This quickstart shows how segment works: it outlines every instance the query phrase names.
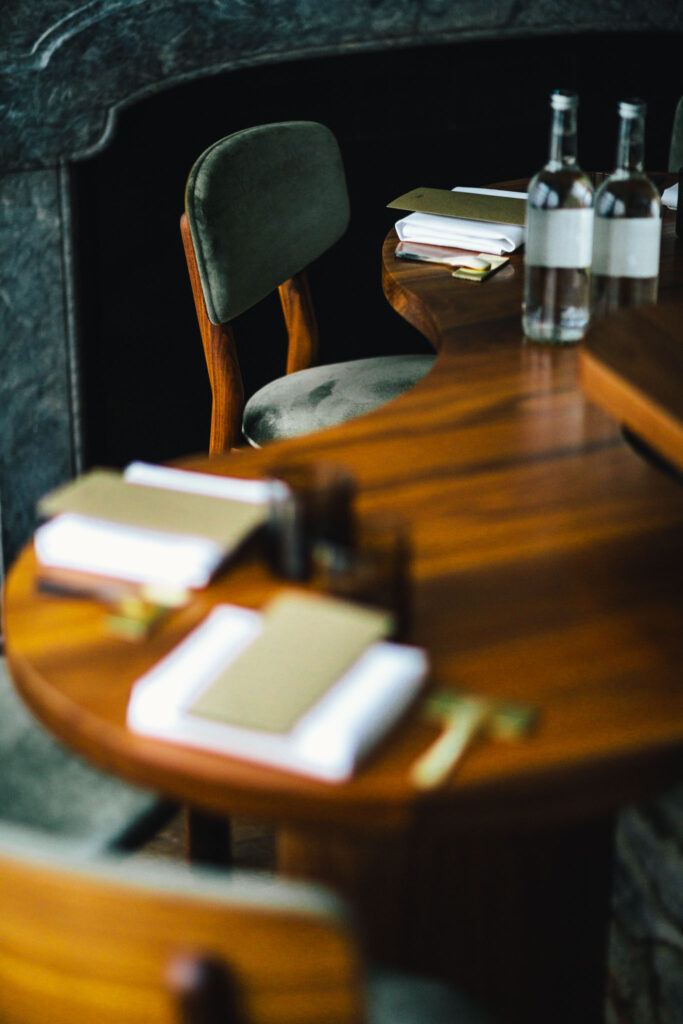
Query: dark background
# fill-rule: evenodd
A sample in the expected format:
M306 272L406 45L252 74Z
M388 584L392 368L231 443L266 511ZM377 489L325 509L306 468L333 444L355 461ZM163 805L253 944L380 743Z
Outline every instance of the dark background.
M340 141L350 189L352 220L348 234L310 270L310 278L321 331L321 362L394 352L430 351L423 339L390 309L381 291L379 250L397 215L385 203L414 186L480 185L532 174L546 160L549 122L548 95L556 87L579 91L579 161L587 170L611 170L615 152L618 99L639 95L648 101L646 163L651 169L666 169L673 110L681 92L679 36L639 33L467 43L316 59L236 71L177 86L121 112L113 141L102 154L75 166L74 178L87 464L121 465L135 457L158 461L208 447L210 392L178 227L187 175L196 157L216 139L252 124L307 118L328 124ZM247 394L284 371L285 339L276 296L234 323Z

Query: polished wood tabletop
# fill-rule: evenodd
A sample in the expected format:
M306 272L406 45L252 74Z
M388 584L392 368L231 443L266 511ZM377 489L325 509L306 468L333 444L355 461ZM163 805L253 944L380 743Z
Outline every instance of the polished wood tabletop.
M577 377L577 348L525 343L520 324L522 256L482 284L453 279L447 269L394 259L393 231L383 247L383 274L386 297L439 349L435 368L416 388L384 408L349 424L261 451L189 463L207 472L258 475L282 458L324 459L348 466L358 478L361 509L397 513L412 525L414 612L411 640L430 651L433 683L533 703L542 712L537 733L530 741L506 745L481 743L441 791L424 796L409 782L409 767L437 729L414 714L347 784L331 786L225 758L136 737L124 725L131 683L182 638L218 600L258 607L280 585L260 566L258 556L242 558L187 608L174 614L146 644L136 646L104 635L102 608L91 602L38 594L35 586L33 550L29 544L8 575L5 600L6 648L15 683L40 718L72 747L124 776L214 810L252 813L287 821L332 821L378 830L405 826L425 801L454 828L489 819L584 814L616 805L672 778L683 748L683 689L680 685L682 489L626 445L616 424L583 396ZM665 224L661 295L675 294L683 275L672 219ZM558 786L567 797L560 810L556 797Z
M259 607L281 584L266 571L257 552L246 553L189 606L173 614L147 643L136 645L108 637L102 629L104 610L92 602L45 595L36 591L34 553L29 544L9 573L5 598L6 647L13 677L25 700L48 727L97 764L201 808L266 819L337 843L352 836L357 847L420 830L451 837L462 854L470 837L491 831L514 844L525 829L536 830L537 861L524 854L529 874L541 875L550 855L537 830L553 837L553 861L559 873L563 848L581 870L596 857L581 862L563 832L606 822L617 808L679 779L683 762L682 595L683 488L625 442L618 424L584 396L578 378L578 348L525 342L521 331L522 257L515 253L507 266L481 284L457 280L445 268L397 260L393 230L383 246L383 285L390 304L431 342L438 353L434 368L415 388L379 411L334 429L246 454L188 461L196 470L244 476L264 475L274 463L293 457L342 463L358 478L360 511L399 514L411 525L413 549L413 613L410 639L430 652L433 684L534 704L541 712L537 732L524 742L479 742L450 780L433 792L416 791L409 778L410 766L438 732L417 712L404 721L347 784L328 785L213 754L135 736L125 728L126 705L132 682L177 643L219 601ZM669 217L664 224L660 297L676 301L683 278L681 248ZM448 864L439 872L435 845L421 858L424 879L447 876ZM484 884L499 876L501 902L522 884L507 885L500 862ZM379 869L365 880L365 896L388 874ZM320 877L338 867L329 845ZM527 1005L519 1019L544 1019ZM516 938L504 954L513 965ZM441 890L431 900L438 914ZM567 901L580 900L567 885ZM498 988L511 992L509 977ZM606 859L600 885L606 890Z
M580 352L580 372L583 389L592 399L679 472L683 472L683 322L680 305L674 301L623 310L596 324L589 331Z

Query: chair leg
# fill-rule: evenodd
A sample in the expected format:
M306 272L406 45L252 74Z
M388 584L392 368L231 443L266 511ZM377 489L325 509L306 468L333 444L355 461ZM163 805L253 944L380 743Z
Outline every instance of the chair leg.
M229 867L232 863L232 837L230 821L227 817L216 815L190 807L186 807L186 847L187 857L190 862L221 867Z
M182 954L175 957L168 966L166 973L166 982L176 1004L179 1024L242 1024L245 1018L239 1007L239 1000L236 987L226 967L219 961L206 957Z

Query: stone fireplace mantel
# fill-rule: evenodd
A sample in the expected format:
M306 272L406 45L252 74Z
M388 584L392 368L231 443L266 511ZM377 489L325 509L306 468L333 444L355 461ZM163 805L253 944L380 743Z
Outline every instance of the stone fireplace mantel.
M471 40L618 31L683 31L683 6L673 2L594 0L431 0L93 0L76 5L73 0L6 0L0 13L0 351L0 574L33 530L35 499L82 468L79 404L78 323L72 238L71 165L104 148L115 130L117 110L181 81L237 68L308 57Z

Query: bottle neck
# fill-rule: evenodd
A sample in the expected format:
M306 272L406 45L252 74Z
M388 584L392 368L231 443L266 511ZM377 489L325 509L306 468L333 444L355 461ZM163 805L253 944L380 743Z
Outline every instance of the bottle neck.
M561 110L553 109L553 116L551 125L549 161L548 166L555 169L565 166L575 166L577 157L577 113L575 108Z
M625 173L642 172L644 164L644 144L645 124L644 115L632 117L621 117L620 121L617 151L616 168L617 172Z

